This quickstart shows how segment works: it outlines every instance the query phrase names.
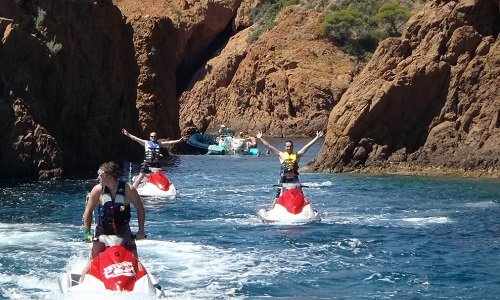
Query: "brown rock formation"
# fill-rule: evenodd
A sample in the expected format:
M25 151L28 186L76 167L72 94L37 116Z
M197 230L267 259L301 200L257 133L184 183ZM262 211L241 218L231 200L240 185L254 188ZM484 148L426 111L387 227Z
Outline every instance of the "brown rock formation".
M125 127L140 136L153 129L165 138L176 138L194 127L210 131L224 123L238 130L264 130L266 135L281 136L311 135L329 122L325 146L313 166L317 170L342 171L360 168L415 167L435 167L498 171L499 115L497 80L499 74L498 35L499 30L498 1L432 1L410 21L403 38L386 40L352 87L347 90L357 71L357 63L329 43L313 37L322 15L295 6L287 7L279 16L278 25L254 43L249 44L248 37L252 30L248 12L260 1L246 0L106 0L84 1L46 0L2 0L0 8L0 177L29 177L48 178L92 169L105 160L139 159L143 150L120 134L120 128Z
M247 39L252 29L246 29L233 36L226 46L197 73L190 88L180 97L181 113L180 111L181 129L196 127L201 131L214 130L221 124L229 125L237 130L247 131L264 130L267 135L279 136L310 135L324 128L330 111L340 98L352 79L355 62L328 42L316 39L313 34L321 19L320 14L304 11L298 7L288 7L280 16L279 24L269 32L265 33L255 44L249 44Z
M2 168L10 173L12 177L21 176L27 173L36 173L40 179L47 179L55 177L59 177L63 174L62 151L57 144L55 140L46 129L34 121L26 103L21 99L16 99L13 95L9 95L8 101L12 106L0 105L0 114L2 117L2 127L4 135L3 139L13 141L12 147L15 151L6 151L2 153L4 160Z
M232 21L241 0L184 0L172 1L150 0L141 1L125 0L68 1L62 0L6 0L0 2L0 110L12 117L0 119L0 177L34 177L45 178L51 174L59 176L64 169L65 175L92 169L105 160L139 159L143 150L120 134L120 128L125 127L139 136L146 131L156 130L162 137L175 138L179 133L179 106L176 99L180 77L189 77L211 51L220 35L233 26ZM17 128L25 123L17 119L18 103L22 103L25 114L29 116L31 129ZM54 142L33 141L32 132L40 132L34 137ZM47 148L33 146L46 144ZM16 97L8 96L12 90ZM43 134L37 128L44 128ZM24 152L19 149L33 149ZM12 172L13 167L20 172Z
M376 170L431 173L457 173L490 176L500 176L500 100L499 92L500 60L500 43L498 39L500 27L499 1L481 0L462 0L458 1L431 1L409 21L402 38L389 39L381 43L370 62L352 84L332 111L329 119L325 145L310 166L313 170L329 171Z
M122 126L134 125L135 89L137 66L134 56L131 27L126 25L118 9L109 1L99 1L95 3L84 1L24 1L6 0L0 2L0 16L14 20L8 26L0 26L0 36L3 36L0 48L0 110L5 113L0 119L0 177L33 177L44 178L61 175L63 169L68 175L82 169L93 168L104 160L117 159L120 140L116 139Z
M137 82L137 95L136 106L139 113L139 123L144 131L159 131L161 135L172 138L179 136L179 105L177 100L178 80L191 73L200 63L200 59L219 34L229 27L238 7L240 1L223 0L213 1L209 0L197 1L180 0L174 1L146 0L141 2L126 0L114 0L134 30L134 45L140 72Z

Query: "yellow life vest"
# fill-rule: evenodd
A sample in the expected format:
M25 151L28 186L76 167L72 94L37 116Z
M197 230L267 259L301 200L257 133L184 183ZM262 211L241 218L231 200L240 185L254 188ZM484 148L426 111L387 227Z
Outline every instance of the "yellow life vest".
M283 175L287 177L294 177L298 176L298 169L297 154L295 153L288 154L290 153L285 152L282 156L283 161L281 165Z

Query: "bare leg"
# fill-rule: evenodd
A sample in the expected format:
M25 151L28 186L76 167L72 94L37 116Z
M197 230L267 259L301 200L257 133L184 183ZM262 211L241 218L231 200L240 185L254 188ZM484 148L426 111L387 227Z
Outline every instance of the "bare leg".
M84 279L86 274L90 268L91 263L91 259L89 256L89 258L86 265L85 266L82 271L81 276L79 282L82 283Z
M145 176L145 175L146 174L141 172L133 184L134 187L137 188L138 188L138 187L142 181Z
M105 247L106 246L102 243L98 242L93 242L93 243L90 255L86 265L85 266L82 271L80 279L80 283L83 282L84 278L86 274L90 268L92 259L96 257L100 252L104 251Z
M279 198L275 198L272 203L271 205L271 209L273 209L276 203Z

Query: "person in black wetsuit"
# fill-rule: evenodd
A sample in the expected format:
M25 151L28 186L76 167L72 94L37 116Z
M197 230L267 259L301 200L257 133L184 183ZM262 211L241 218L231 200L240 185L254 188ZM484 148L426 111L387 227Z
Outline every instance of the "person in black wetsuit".
M121 173L121 169L119 165L113 162L105 162L99 167L98 174L99 183L93 187L88 198L83 217L85 232L84 239L90 242L92 237L90 233L93 212L98 206L98 223L95 229L95 237L103 234L108 235L117 235L123 238L123 244L128 250L132 251L138 260L137 249L129 224L131 216L130 209L130 204L133 204L137 212L138 226L138 230L135 235L135 239L140 240L146 237L144 229L145 219L145 210L141 199L135 187L123 181L119 180ZM105 250L105 245L94 240L91 252L90 259L94 259L97 255ZM84 275L90 266L90 260L82 275L82 280Z
M150 132L150 141L141 139L129 133L126 129L122 129L122 133L126 136L144 146L145 150L145 157L143 162L141 166L140 174L134 182L133 184L136 189L139 186L146 173L150 172L149 168L152 167L159 168L160 166L159 162L162 156L160 152L160 148L166 148L167 146L175 144L185 140L182 136L179 140L165 141L159 141L156 132Z

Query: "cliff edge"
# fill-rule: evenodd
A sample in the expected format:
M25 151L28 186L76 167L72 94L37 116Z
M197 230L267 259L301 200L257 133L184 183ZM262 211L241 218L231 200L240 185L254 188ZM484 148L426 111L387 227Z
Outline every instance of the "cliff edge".
M349 87L329 116L325 143L316 159L307 166L309 170L336 172L354 171L435 174L455 174L500 177L500 98L499 94L500 54L498 35L500 27L499 1L481 0L461 0L457 1L431 1L407 23L403 37L388 39L381 43L368 64Z

